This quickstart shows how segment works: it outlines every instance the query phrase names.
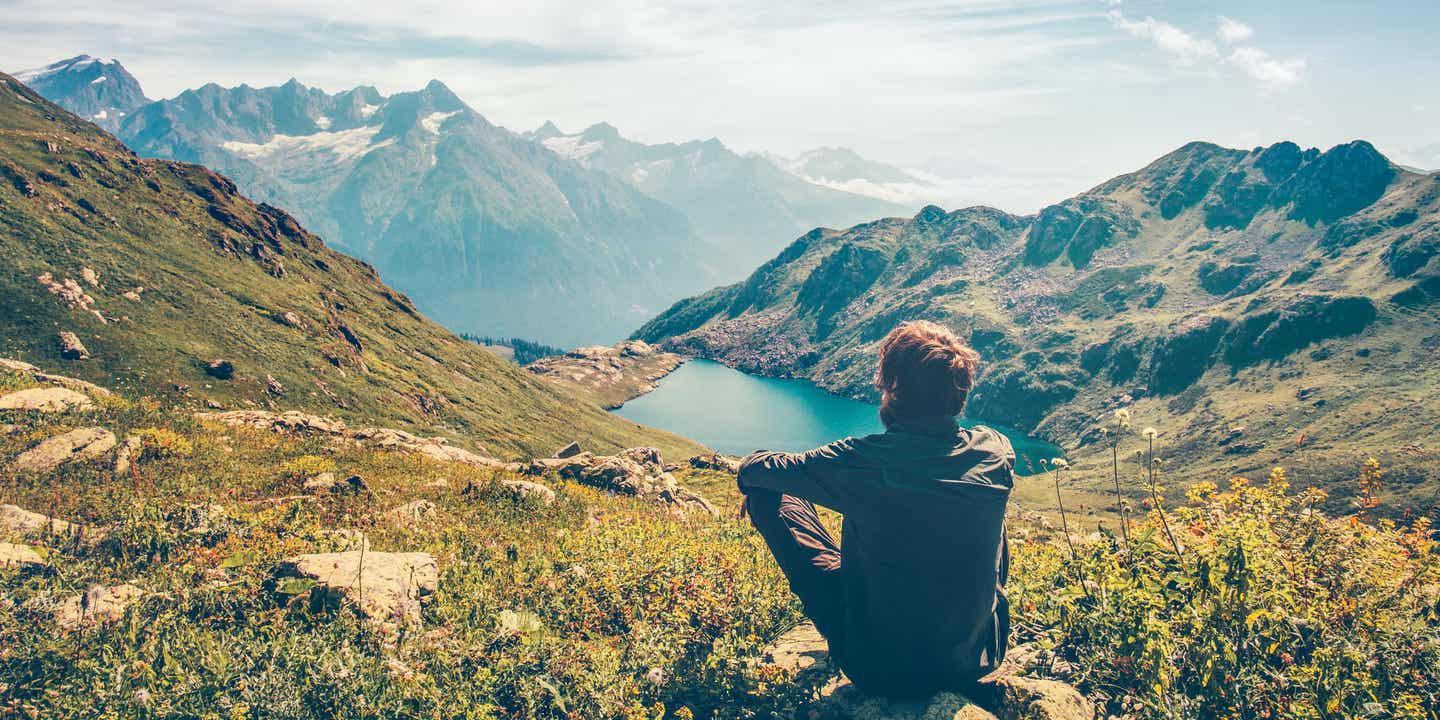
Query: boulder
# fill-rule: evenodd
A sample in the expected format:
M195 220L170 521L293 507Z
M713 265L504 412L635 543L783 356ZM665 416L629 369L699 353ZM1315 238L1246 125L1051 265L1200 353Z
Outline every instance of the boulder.
M59 344L61 357L68 360L78 360L85 359L90 357L90 353L81 342L75 333L67 331L62 331L57 334L57 340Z
M309 578L317 582L310 595L312 606L333 607L344 601L350 601L361 615L386 627L421 624L421 598L433 594L438 586L438 567L434 558L427 553L401 553L349 551L334 553L320 553L301 555L282 562L276 573L277 578Z
M533 499L547 505L552 504L556 497L554 490L540 483L520 480L502 480L502 485L518 497Z
M330 472L323 472L315 475L306 480L302 485L302 489L313 493L318 492L326 492L334 490L338 486L338 482L334 473Z
M49 567L48 563L30 546L8 543L0 543L0 568L36 569Z
M388 517L398 525L409 526L434 520L439 516L440 510L435 504L427 500L419 499L394 508L387 513Z
M74 409L86 410L94 406L89 397L73 390L62 387L52 387L50 388L33 388L17 391L0 397L0 410L19 410L41 412L62 412Z
M826 641L811 623L807 622L782 635L765 652L764 663L787 670L797 681L818 689L818 698L808 716L821 720L1094 720L1094 707L1075 688L1057 681L1021 676L1018 663L1008 659L997 671L982 679L978 690L985 707L955 693L940 693L924 702L899 702L864 695L847 680L831 662Z
M48 439L18 456L9 466L10 471L16 473L36 473L47 472L67 463L86 460L101 456L116 446L117 442L114 434L100 426L73 430Z
M562 459L572 457L581 453L582 451L578 443L573 441L555 452L553 457Z
M688 460L690 467L698 469L714 470L737 475L739 467L739 460L716 453L710 454L693 456Z
M50 535L69 535L81 532L81 526L63 520L26 510L11 504L0 505L0 528L16 535L26 535L34 533Z
M71 597L60 604L55 613L56 624L65 629L75 629L84 626L103 625L113 623L122 619L127 608L143 595L143 590L129 583L113 586L92 586L85 593Z
M668 472L658 450L651 448L630 448L612 456L597 456L583 452L568 458L535 460L527 465L518 465L518 471L538 475L553 470L562 477L608 491L659 501L683 512L698 511L713 516L719 515L714 507L700 495L684 487Z
M115 449L113 471L118 477L130 473L132 467L141 450L142 442L140 438L132 435L125 438Z
M205 370L208 375L219 380L230 380L234 374L234 366L230 361L222 359L216 359L208 363Z

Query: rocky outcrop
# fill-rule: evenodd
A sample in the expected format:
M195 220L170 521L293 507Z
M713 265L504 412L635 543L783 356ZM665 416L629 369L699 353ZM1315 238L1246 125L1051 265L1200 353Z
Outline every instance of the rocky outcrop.
M508 467L515 471L535 475L553 472L564 478L609 491L656 501L685 513L699 512L712 516L719 514L705 498L683 486L667 470L659 451L653 448L630 448L612 456L598 456L585 452L566 458L550 458L534 460L528 463L515 463Z
M112 396L111 391L95 384L74 378L46 373L31 364L16 360L0 358L0 368L11 371L28 375L37 382L59 386L94 397Z
M101 427L92 427L73 430L48 439L21 454L10 463L9 470L15 473L40 473L47 472L66 464L96 458L110 451L117 443L115 435Z
M222 359L215 359L206 365L205 370L209 376L219 380L230 380L234 374L234 366L232 362Z
M0 542L0 568L42 569L50 566L31 546Z
M844 677L830 659L827 643L811 623L807 622L782 635L765 652L764 663L786 670L800 683L818 689L818 698L810 709L809 718L824 720L1094 720L1094 707L1075 688L1057 681L1023 676L1015 662L1008 661L999 669L982 680L977 699L981 704L954 693L940 693L924 702L899 702L863 695Z
M738 459L715 453L693 456L687 461L692 468L719 471L734 474L738 473L740 463Z
M360 551L306 554L287 559L276 570L276 579L292 578L311 579L316 584L310 591L310 601L314 607L337 607L344 602L350 603L363 616L387 628L421 625L421 599L432 594L438 589L438 567L434 557L425 553L366 552Z
M106 625L122 620L129 606L142 597L144 593L140 588L130 584L122 584L113 586L93 586L80 595L69 598L60 604L55 613L56 623L63 629L71 630L86 626Z
M1377 318L1377 308L1370 298L1301 293L1283 301L1276 308L1250 314L1236 324L1225 339L1225 357L1232 366L1241 367L1280 359L1307 346L1327 339L1355 335L1369 327Z
M530 372L573 390L607 408L615 408L627 401L654 389L655 383L683 363L683 358L675 354L661 351L642 341L626 341L613 346L582 347L558 356L543 358L525 366Z
M500 467L503 463L483 454L483 447L477 452L448 445L448 440L442 437L421 437L402 430L375 427L349 428L343 420L312 415L296 411L288 411L279 413L254 410L195 413L197 420L218 422L234 426L294 434L329 436L349 440L366 447L419 454L444 462L455 462L481 467Z
M518 480L502 480L501 484L508 490L517 497L532 499L546 505L552 504L556 498L554 490L542 484L530 481Z
M34 388L17 391L0 397L0 410L16 410L53 413L75 410L85 410L94 407L91 399L87 396L64 387Z
M0 505L0 527L9 533L15 535L41 534L46 535L75 535L83 531L81 526L67 521L27 510L11 504Z
M88 350L83 344L75 333L67 331L62 331L57 334L57 340L62 358L68 360L80 360L89 358L90 354Z

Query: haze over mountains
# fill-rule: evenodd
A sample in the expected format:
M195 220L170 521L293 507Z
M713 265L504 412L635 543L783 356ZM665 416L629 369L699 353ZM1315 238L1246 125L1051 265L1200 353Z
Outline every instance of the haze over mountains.
M616 340L680 297L742 276L796 234L817 226L843 227L878 215L909 214L914 208L806 180L758 156L742 157L714 141L649 146L627 140L603 124L571 137L551 127L522 136L490 123L436 80L421 90L386 97L370 86L332 94L294 82L271 88L205 86L147 105L136 81L116 63L67 61L30 76L56 102L91 117L124 118L107 126L141 155L201 163L234 179L243 191L290 211L337 247L375 264L385 279L414 297L421 310L457 331L527 337L562 346ZM128 98L124 109L97 110L97 96Z
M1149 165L1028 217L979 206L950 212L929 206L913 217L876 220L842 231L819 230L803 236L744 281L681 302L637 332L637 338L767 375L808 378L836 392L874 400L871 376L878 341L900 320L925 317L962 330L985 359L984 376L967 411L974 417L1040 435L1084 457L1110 453L1098 425L1122 406L1160 429L1165 455L1191 473L1249 471L1284 464L1311 481L1346 479L1368 453L1416 484L1440 465L1434 434L1440 418L1432 393L1440 382L1440 214L1440 176L1414 173L1395 166L1366 142L1357 141L1322 152L1286 142L1246 151L1193 142ZM1430 490L1416 488L1416 503Z

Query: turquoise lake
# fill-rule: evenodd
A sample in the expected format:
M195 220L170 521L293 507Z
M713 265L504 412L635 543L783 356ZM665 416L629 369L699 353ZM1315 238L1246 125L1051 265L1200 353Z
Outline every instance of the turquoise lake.
M876 406L826 392L807 381L752 376L709 360L691 360L659 382L656 390L631 401L615 411L620 417L687 436L723 453L742 456L759 449L800 452L849 436L862 436L883 431ZM1062 455L1055 445L1008 429L995 426L1010 438L1019 458L1017 471L1028 474L1038 470L1038 460Z

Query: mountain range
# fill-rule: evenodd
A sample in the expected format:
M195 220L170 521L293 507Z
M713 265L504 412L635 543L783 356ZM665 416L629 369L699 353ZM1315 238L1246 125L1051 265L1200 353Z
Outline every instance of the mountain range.
M235 180L242 192L288 210L338 248L376 265L384 279L412 296L421 310L458 332L521 337L567 346L616 340L672 302L686 295L742 276L796 234L817 226L843 227L878 215L911 213L912 208L810 182L758 156L742 157L714 141L649 146L626 140L607 124L570 137L549 126L523 136L492 124L437 80L418 91L385 96L369 86L332 94L294 82L267 88L205 86L147 104L135 79L119 65L81 57L25 75L44 96L82 115L101 121L141 155L203 164Z
M228 179L198 164L142 159L96 126L57 107L12 77L0 74L0 254L6 261L0 280L6 311L0 315L0 357L16 358L129 393L156 397L177 408L296 408L414 432L439 433L502 455L543 454L575 439L599 450L650 444L682 451L697 447L689 441L623 421L456 336L423 316L407 296L383 283L372 266L333 250L282 209L250 200Z
M806 378L839 393L874 400L871 373L879 340L900 320L931 319L961 331L985 358L984 374L968 408L974 417L1040 435L1109 471L1110 451L1102 427L1115 409L1128 409L1139 423L1156 426L1166 458L1182 464L1188 475L1293 466L1315 483L1350 479L1368 454L1395 468L1399 487L1423 505L1420 481L1440 468L1440 410L1432 395L1440 378L1440 201L1440 176L1411 172L1395 165L1362 140L1321 151L1283 142L1246 151L1193 142L1140 169L1025 217L979 206L950 212L931 206L911 218L880 219L842 231L818 230L805 234L743 281L683 301L643 327L634 337L766 375Z
M832 188L823 179L803 174L811 168L771 156L737 154L717 139L681 143L645 144L624 138L615 127L601 122L575 134L565 134L551 122L525 136L587 167L601 170L684 212L698 234L714 248L714 256L707 260L718 274L731 280L740 278L779 249L774 239L778 230L787 238L819 226L846 227L878 216L911 214L913 208L878 196ZM859 159L852 151L826 149L816 155L847 154ZM888 167L875 163L888 174Z

